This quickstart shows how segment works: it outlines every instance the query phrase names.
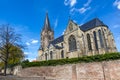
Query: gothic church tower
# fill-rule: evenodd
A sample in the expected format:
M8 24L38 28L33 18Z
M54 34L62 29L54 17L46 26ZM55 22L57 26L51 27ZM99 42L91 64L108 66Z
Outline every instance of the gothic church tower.
M46 13L46 16L43 28L41 34L41 48L44 52L45 49L49 44L53 39L54 41L54 31L51 29L49 20L48 15L48 13Z

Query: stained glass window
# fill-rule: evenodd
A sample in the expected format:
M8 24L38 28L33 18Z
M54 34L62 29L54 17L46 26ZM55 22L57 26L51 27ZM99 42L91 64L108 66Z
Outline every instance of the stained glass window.
M87 36L88 48L90 50L92 50L92 48L90 36L88 33Z
M50 59L53 59L53 53L54 52L50 51Z
M69 38L69 51L73 51L77 49L76 42L76 40L74 36L72 34Z
M62 49L61 54L61 58L64 58L64 51Z
M98 46L96 33L95 31L93 32L95 45L96 50L98 50Z
M102 30L98 30L99 37L101 48L104 48L103 37L101 31Z

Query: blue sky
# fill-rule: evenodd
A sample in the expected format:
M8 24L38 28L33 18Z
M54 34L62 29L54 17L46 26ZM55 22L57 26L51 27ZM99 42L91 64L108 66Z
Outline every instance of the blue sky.
M96 17L97 17L101 20L107 25L109 26L109 28L113 33L117 47L118 51L120 51L120 43L119 45L120 39L120 0L0 0L0 24L4 24L8 23L13 27L15 28L16 32L22 34L22 37L23 43L27 45L27 49L24 51L27 56L28 59L30 60L34 60L37 56L38 55L37 52L40 45L40 32L43 26L44 21L46 13L47 11L49 16L51 27L54 29L55 33L55 38L56 38L63 34L65 29L66 29L68 23L69 17L73 20L78 24L80 25Z

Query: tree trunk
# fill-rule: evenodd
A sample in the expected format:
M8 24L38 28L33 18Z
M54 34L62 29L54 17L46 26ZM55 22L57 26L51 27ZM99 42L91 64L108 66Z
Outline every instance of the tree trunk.
M7 67L8 63L8 57L9 53L6 54L6 59L4 65L4 76L6 76Z
M7 65L7 61L5 61L4 64L4 76L6 76Z

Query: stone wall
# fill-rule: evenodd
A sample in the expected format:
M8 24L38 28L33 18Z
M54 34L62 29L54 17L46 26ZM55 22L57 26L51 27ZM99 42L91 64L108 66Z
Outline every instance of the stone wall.
M62 65L57 66L41 67L32 67L23 69L17 73L18 76L25 77L45 77L46 79L57 80L120 80L120 60L117 60L113 61L109 61L101 62L85 63L76 64Z

